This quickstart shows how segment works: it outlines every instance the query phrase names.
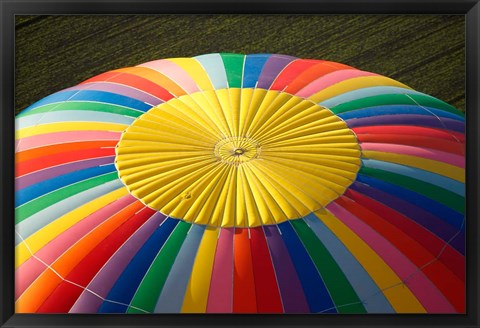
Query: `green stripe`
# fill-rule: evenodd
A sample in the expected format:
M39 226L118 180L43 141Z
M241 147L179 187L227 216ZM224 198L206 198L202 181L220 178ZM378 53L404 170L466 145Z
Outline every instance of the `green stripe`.
M336 114L358 109L378 106L387 105L414 105L417 103L423 106L440 109L457 115L463 118L464 114L452 106L436 98L425 95L417 95L411 94L407 96L402 94L389 94L385 95L381 95L363 98L344 103L330 108L330 110Z
M131 305L149 312L154 312L156 304L160 295L171 268L192 224L180 221L155 259L139 287L131 303ZM129 306L127 313L145 313L130 307Z
M440 187L417 179L402 175L378 169L362 166L358 173L360 174L379 179L405 188L429 198L447 206L452 209L464 215L465 208L464 201L464 197L447 190Z
M50 206L82 192L114 180L119 178L117 171L99 176L79 182L73 184L46 194L20 206L15 209L15 223L17 224L34 214Z
M245 55L234 54L220 53L221 57L223 61L225 69L227 76L228 83L230 88L241 88L242 84L243 73L243 69L245 57Z
M17 118L30 115L41 113L57 111L68 110L77 110L92 111L112 113L117 114L124 115L132 117L137 117L143 114L145 112L134 110L128 108L116 105L96 102L74 101L68 101L66 102L58 103L54 103L38 107L28 111L20 113Z
M308 226L305 221L301 220L290 220L291 223L297 233L318 270L326 286L330 293L339 313L367 313L364 307L358 296L340 268L321 241L317 237L313 231Z

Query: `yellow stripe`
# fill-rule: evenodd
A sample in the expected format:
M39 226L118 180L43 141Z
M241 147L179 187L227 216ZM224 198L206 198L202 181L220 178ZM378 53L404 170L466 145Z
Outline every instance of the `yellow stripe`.
M192 58L172 58L167 60L176 64L182 68L195 82L201 90L213 90L214 88L207 73L205 71L203 67L196 59Z
M365 242L354 233L336 217L325 209L315 212L316 216L329 228L348 249L364 268L382 291L396 312L403 313L426 313L425 309L407 286L403 284L401 280L392 270Z
M216 248L218 238L219 228L207 227L203 235L202 241L199 247L195 260L190 279L187 286L181 313L205 313L207 305L210 284Z
M316 103L319 103L339 95L358 89L379 86L391 86L404 88L411 89L411 88L402 83L401 83L390 78L379 76L369 76L365 77L359 77L350 79L337 83L326 88L313 95L308 98Z
M57 123L52 123L39 125L22 129L16 131L16 139L20 139L36 135L58 132L73 131L86 131L90 130L111 131L122 131L126 129L129 125L110 123L88 122L61 122Z
M465 173L464 169L456 166L437 161L414 156L374 151L367 151L363 150L362 153L362 157L365 158L373 159L410 166L439 174L461 182L465 182Z
M78 222L85 218L89 215L102 208L108 204L113 202L119 198L128 194L127 188L121 187L123 188L118 189L81 206L70 212L60 217L35 233L27 238L20 244L16 246L15 253L15 268L17 268L32 256L32 253L35 253L56 237Z

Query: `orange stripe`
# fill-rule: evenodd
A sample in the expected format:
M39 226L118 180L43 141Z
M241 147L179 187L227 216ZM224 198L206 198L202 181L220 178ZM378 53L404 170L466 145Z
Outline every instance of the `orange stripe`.
M105 147L106 148L111 148L115 147L118 141L103 140L105 141L90 141L76 142L56 144L42 147L35 148L23 151L16 154L16 162L19 163L25 161L34 159L46 156L68 152L74 150L92 149Z

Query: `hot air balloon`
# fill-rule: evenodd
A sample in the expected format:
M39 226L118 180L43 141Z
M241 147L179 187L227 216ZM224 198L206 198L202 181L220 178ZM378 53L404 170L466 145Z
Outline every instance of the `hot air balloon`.
M213 53L190 58L169 58L106 72L40 100L21 112L16 119L16 197L15 301L17 313L465 313L465 147L464 114L443 101L417 91L393 79L336 62L297 58L285 55Z

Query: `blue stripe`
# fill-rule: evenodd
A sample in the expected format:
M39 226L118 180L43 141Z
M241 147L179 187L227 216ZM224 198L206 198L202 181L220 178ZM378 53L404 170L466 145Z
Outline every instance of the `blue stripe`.
M269 59L271 55L265 54L256 54L252 55L247 55L245 60L244 67L244 72L242 88L254 88L258 80L259 76L262 71L263 67L268 59Z
M335 306L321 277L314 264L301 241L293 228L289 222L284 222L278 225L287 248L296 270L304 291L311 312L318 313L318 312L327 313L337 313Z
M158 253L178 223L178 220L167 218L155 231L145 243L128 265L117 280L105 299L126 304L130 303L137 289ZM98 311L100 313L126 313L127 306L104 301Z
M45 97L31 105L24 110L23 110L21 114L24 114L29 111L38 107L39 107L52 103L62 102L68 99L78 92L77 90L68 90L64 91L60 91Z
M177 255L174 263L167 278L155 307L155 313L180 313L182 308L186 290L191 276L194 263L206 226L195 224L193 224Z
M36 198L44 195L48 193L67 186L75 183L108 173L116 171L114 164L108 164L110 165L99 166L85 169L62 175L56 177L51 179L45 180L20 190L15 193L15 208Z
M461 182L455 180L438 174L409 166L392 163L370 159L365 159L365 157L362 161L362 165L366 167L383 170L386 171L402 175L423 181L442 188L457 194L461 196L465 196L465 185Z
M217 53L213 54L209 54L193 57L202 65L214 87L215 90L228 88L228 81L227 76L221 55Z
M464 217L463 215L446 206L427 197L404 188L378 179L359 174L358 173L356 181L367 184L372 187L396 196L404 200L421 208L448 223L452 226L457 229L461 227Z
M138 110L145 111L149 110L152 106L136 99L113 93L101 91L87 90L74 90L72 91L62 91L46 97L27 108L22 112L26 112L41 106L52 103L71 101L87 101L113 104Z
M394 313L394 310L382 292L363 267L345 246L323 222L312 213L303 219L324 245L341 269L359 297L368 313Z
M459 121L464 122L464 117L448 112L434 108L428 107L423 107L415 105L386 105L384 106L380 106L358 109L338 114L338 116L345 120L359 118L374 116L388 115L395 114L412 114L427 115L432 116L432 113L437 116L442 117L454 119Z

